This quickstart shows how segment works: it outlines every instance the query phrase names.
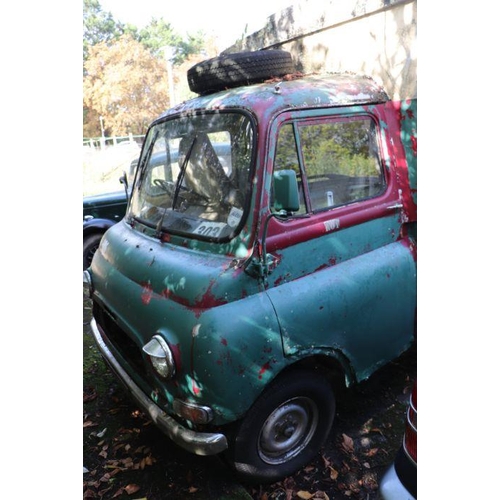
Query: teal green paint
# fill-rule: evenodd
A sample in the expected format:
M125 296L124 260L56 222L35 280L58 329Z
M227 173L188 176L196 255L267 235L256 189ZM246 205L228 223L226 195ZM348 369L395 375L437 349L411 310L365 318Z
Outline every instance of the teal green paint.
M195 99L169 111L168 115L188 114L216 107L246 107L258 119L260 139L248 217L241 233L225 244L165 234L162 242L154 229L122 221L107 232L92 264L96 303L105 305L123 332L140 348L156 334L162 335L175 352L177 367L175 378L166 382L150 372L146 377L117 354L117 358L142 389L170 414L174 398L210 406L215 414L214 425L227 423L243 416L268 383L288 366L312 355L323 355L345 360L346 372L358 381L366 378L378 367L394 358L408 347L413 337L416 299L416 263L407 241L403 239L401 214L396 208L396 188L384 198L370 200L368 209L360 203L309 216L309 222L297 230L303 238L293 238L285 222L270 221L267 248L275 260L265 281L244 272L243 263L252 256L255 244L262 241L262 229L268 213L274 145L279 124L286 119L334 116L384 115L371 104L385 100L383 94L373 89L353 96L334 88L323 90L325 83L319 79L312 85L296 82L283 82L281 95L274 92L274 84L253 86ZM401 130L392 130L388 123L397 123L396 118L378 124L388 157L383 159L388 169L392 159L391 134L401 133L410 168L410 186L416 189L416 100L403 104L400 118ZM354 225L342 227L345 220ZM340 83L350 82L347 75Z
M417 203L417 99L414 99L402 102L401 109L401 113L402 117L401 122L401 137L403 145L405 149L410 186L412 190L412 194L415 204Z
M415 302L416 298L415 263L406 245L395 242L352 258L334 266L306 276L296 282L285 283L268 291L278 316L283 334L286 353L297 358L302 356L312 349L324 348L326 354L332 349L337 349L349 359L357 380L365 379L380 366L405 350L412 341Z

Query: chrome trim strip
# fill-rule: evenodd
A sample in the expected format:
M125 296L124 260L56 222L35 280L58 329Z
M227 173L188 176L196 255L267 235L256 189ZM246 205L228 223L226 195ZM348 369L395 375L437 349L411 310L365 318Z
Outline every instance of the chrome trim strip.
M91 328L98 347L103 357L127 389L131 392L135 399L148 414L156 425L175 443L184 449L198 455L213 455L224 451L228 446L226 437L220 433L206 433L196 432L186 428L181 425L168 415L145 394L142 390L131 378L120 365L105 343L94 317L91 322Z
M407 423L413 431L417 434L417 427L412 418L411 413L413 413L416 419L417 415L417 411L414 407L410 400L410 403L407 409L406 416L406 421Z

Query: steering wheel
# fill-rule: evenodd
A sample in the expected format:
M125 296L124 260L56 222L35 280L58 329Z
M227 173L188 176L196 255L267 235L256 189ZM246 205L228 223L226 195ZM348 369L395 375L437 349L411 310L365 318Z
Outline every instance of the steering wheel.
M185 188L189 195L194 196L194 197L202 200L208 203L210 203L210 199L208 197L193 190L190 190Z
M153 184L159 187L165 191L170 194L173 194L175 189L175 185L173 182L164 180L162 179L153 179Z
M173 195L175 191L175 183L161 179L153 179L153 183L171 195ZM186 187L181 185L180 189L186 192L190 195L196 197L210 203L210 199L204 195L201 194Z

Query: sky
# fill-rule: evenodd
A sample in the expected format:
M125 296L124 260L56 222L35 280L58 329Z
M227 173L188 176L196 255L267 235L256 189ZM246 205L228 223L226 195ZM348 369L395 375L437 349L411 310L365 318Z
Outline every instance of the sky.
M172 9L172 3L167 0L142 0L138 1L124 0L99 0L102 10L111 12L116 21L132 24L140 28L148 24L152 17L161 18L171 24L174 29L183 35L187 32L194 33L199 30L203 30L206 34L215 34L218 40L220 51L231 45L241 36L245 29L248 24L248 35L263 27L268 17L293 4L295 0L253 0L247 3L242 3L231 0L218 0L204 1L182 0L175 2Z

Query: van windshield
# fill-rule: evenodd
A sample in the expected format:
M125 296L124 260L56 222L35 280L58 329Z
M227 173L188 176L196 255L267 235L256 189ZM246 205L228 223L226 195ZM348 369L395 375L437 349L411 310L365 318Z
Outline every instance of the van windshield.
M149 130L143 150L131 200L129 216L161 232L196 236L203 239L229 239L237 233L243 224L243 217L251 185L249 181L254 145L254 130L251 120L246 114L233 112L220 112L211 114L183 116L156 124Z

